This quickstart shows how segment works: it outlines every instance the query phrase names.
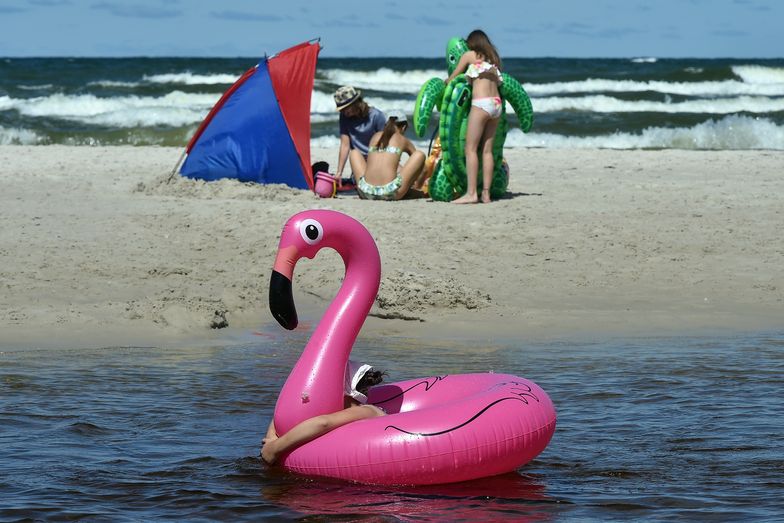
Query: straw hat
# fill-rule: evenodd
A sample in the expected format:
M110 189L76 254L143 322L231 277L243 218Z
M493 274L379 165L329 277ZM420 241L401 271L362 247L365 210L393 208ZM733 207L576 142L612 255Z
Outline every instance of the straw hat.
M361 96L361 92L352 86L343 86L338 88L334 95L337 111L340 111L352 104Z

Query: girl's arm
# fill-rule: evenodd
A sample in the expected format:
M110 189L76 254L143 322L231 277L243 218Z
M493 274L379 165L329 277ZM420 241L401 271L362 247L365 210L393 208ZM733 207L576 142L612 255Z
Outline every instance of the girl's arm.
M274 424L274 418L270 422L265 438L263 439L263 443L265 443L269 440L270 441L277 439L277 435L276 430Z
M444 83L449 84L457 75L464 73L469 65L477 60L477 56L475 52L469 50L462 55L456 67L452 73L447 79Z
M285 434L271 441L267 440L262 448L262 459L270 465L274 464L280 455L314 439L336 428L357 420L379 416L384 414L380 410L371 406L353 406L346 409L330 414L313 417L298 424Z
M405 152L410 156L417 151L416 147L409 139L404 137L405 143L403 148L402 148L404 152Z
M340 134L340 141L339 156L338 165L336 173L339 181L342 177L342 174L347 160L349 155L350 143L349 136L345 134Z

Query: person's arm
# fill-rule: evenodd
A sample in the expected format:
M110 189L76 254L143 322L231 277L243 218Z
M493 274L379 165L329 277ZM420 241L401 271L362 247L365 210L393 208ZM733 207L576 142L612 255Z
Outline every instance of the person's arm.
M340 134L340 141L339 156L338 165L336 173L339 182L342 178L343 171L349 155L350 145L350 141L349 136L345 134Z
M265 444L269 441L272 441L278 438L274 424L274 419L270 421L270 422L265 438L263 438L262 443Z
M461 57L457 65L452 73L445 82L445 84L448 84L455 78L460 74L464 73L468 67L472 62L475 62L477 57L475 51L466 51Z
M265 440L265 444L262 449L262 459L270 465L275 463L280 455L314 439L336 428L357 420L375 417L384 414L380 410L371 406L355 406L330 414L318 416L305 420L294 427L284 435L272 440Z
M403 149L402 147L403 152L407 153L410 157L417 150L415 145L409 139L404 137L405 143Z

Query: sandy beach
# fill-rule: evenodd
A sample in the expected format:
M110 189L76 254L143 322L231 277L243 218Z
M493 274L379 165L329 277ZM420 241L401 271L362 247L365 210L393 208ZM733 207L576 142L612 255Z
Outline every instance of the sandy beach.
M261 186L230 181L206 183L167 176L182 152L179 148L135 147L4 146L0 148L1 213L3 226L0 235L0 348L28 346L111 346L148 343L160 345L218 340L236 334L277 329L267 309L268 280L282 225L290 215L307 208L330 208L351 214L365 224L377 240L383 263L382 286L363 335L430 336L527 339L584 336L639 336L780 329L784 315L784 201L784 152L761 151L715 152L510 149L505 152L512 171L509 197L488 205L458 206L424 200L368 203L350 195L322 201L311 193L280 186ZM299 262L293 288L305 329L315 321L339 286L343 266L335 252L322 252L316 259ZM336 149L313 149L313 160L337 161Z

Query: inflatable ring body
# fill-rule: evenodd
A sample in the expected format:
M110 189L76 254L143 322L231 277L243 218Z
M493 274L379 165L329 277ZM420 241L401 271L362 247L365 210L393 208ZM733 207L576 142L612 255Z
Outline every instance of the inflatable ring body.
M437 376L389 384L372 388L369 393L369 402L385 410L388 415L359 421L338 428L290 453L283 463L288 470L301 474L330 477L372 484L392 485L435 484L464 481L511 471L530 461L544 449L552 437L556 421L554 408L547 394L533 382L513 375L487 373Z
M554 407L546 392L530 380L507 374L483 373L435 376L372 387L368 394L369 402L385 410L387 415L357 421L337 428L281 456L280 463L291 472L382 485L420 485L456 482L513 471L538 455L548 444L555 430L556 416ZM325 246L338 251L346 267L345 276L336 296L319 322L280 392L275 409L274 422L279 434L284 434L299 423L314 416L343 410L345 369L353 344L377 294L381 271L379 252L371 234L356 220L344 214L329 210L309 210L290 217L283 229L270 283L270 310L279 323L290 330L297 326L297 318L292 296L292 282L296 262L303 257L312 258Z
M464 75L459 75L447 86L438 78L432 78L423 85L418 95L413 118L415 131L419 137L424 136L433 108L437 109L441 114L438 133L443 148L442 159L436 167L429 183L431 197L438 201L450 201L466 192L465 143L465 135L471 100L471 87L465 79ZM529 132L533 124L533 111L530 99L522 86L517 80L506 73L502 73L503 81L499 87L499 93L504 103L494 142L493 154L494 158L494 174L490 191L491 198L499 198L507 192L509 173L508 166L503 165L503 148L508 130L508 123L506 115L506 102L510 105L517 115L521 129L525 132ZM456 51L465 52L468 46L462 47L451 39L447 49L447 65L451 75L460 57L453 61ZM478 179L478 187L482 188L483 180L481 174ZM479 171L481 173L481 155Z

